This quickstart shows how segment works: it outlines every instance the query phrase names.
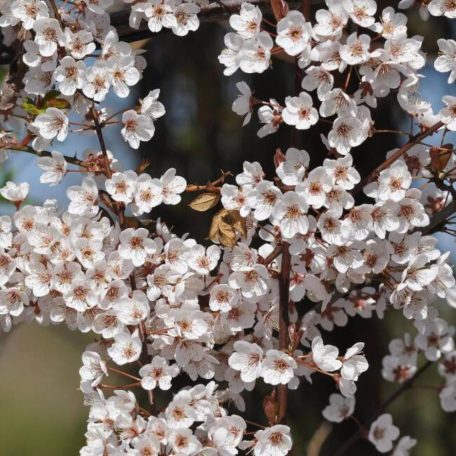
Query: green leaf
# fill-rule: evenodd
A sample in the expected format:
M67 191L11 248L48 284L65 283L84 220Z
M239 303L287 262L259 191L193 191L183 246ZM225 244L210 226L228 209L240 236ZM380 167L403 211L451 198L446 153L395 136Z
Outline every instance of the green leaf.
M25 98L27 99L22 103L22 107L27 113L31 115L36 116L44 112L46 110L42 108L38 108L33 100L29 98Z
M51 90L51 91L47 93L43 100L43 104L45 109L50 107L54 107L60 109L66 109L70 108L70 105L68 101L64 99L58 97L62 94L60 92L55 90Z

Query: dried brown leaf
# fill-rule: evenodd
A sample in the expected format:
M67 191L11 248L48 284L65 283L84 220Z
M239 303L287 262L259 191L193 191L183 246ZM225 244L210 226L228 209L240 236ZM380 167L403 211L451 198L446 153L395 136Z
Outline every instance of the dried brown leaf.
M216 206L220 199L220 195L215 193L202 193L190 202L189 205L192 209L200 212L204 212Z
M444 144L440 148L432 147L430 152L431 162L431 167L434 172L439 173L443 171L448 163L448 162L451 157L453 149L453 144Z
M141 174L142 173L150 166L151 162L149 159L143 159L136 169L137 174Z
M246 238L247 236L247 229L246 220L240 215L239 211L235 210L230 210L228 216L227 215L228 221L228 223L232 224L232 225L235 230L242 238Z
M209 238L214 242L219 243L230 248L234 246L238 237L246 237L247 231L245 220L240 216L239 211L222 209L216 213L212 220L212 221L209 233Z
M236 234L232 226L227 223L223 222L222 220L218 227L218 232L219 240L221 244L227 247L233 247L236 243Z

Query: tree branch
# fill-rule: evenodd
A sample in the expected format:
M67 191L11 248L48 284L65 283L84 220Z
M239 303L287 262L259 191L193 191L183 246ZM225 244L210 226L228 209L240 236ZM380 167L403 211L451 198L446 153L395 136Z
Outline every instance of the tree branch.
M433 362L427 361L421 368L417 370L415 374L401 385L395 392L382 403L373 415L360 426L360 428L331 456L341 456L347 452L355 443L363 437L371 423L395 401L399 397L412 386L416 379L432 365Z
M440 211L430 218L430 222L427 226L420 230L423 234L427 234L432 233L438 230L442 224L446 223L449 217L456 212L456 199L455 199Z
M279 279L279 349L283 351L288 350L289 342L288 332L289 322L289 288L290 282L291 256L289 250L289 243L284 241L282 244L282 250L281 269ZM287 410L287 385L279 385L278 390L278 422L285 423Z
M133 29L128 25L129 21L130 9L111 13L111 23L116 29L119 35L119 39L123 41L132 42L148 38L157 35L157 33L152 33L148 28L147 21L142 21L138 29ZM198 17L202 23L222 21L227 20L231 14L238 12L245 1L241 0L228 0L215 3L210 3L209 5L202 7ZM271 13L270 0L250 0L249 3L254 4L261 8L263 13ZM302 4L302 0L293 0L288 2L291 9L298 8ZM323 0L305 0L313 5L324 4ZM168 29L163 29L164 33ZM307 7L310 9L310 5Z
M105 168L106 177L111 178L112 176L112 172L106 146L104 139L102 128L103 128L99 121L98 114L94 102L92 108L92 113L95 129L99 142L102 153L104 158Z
M14 147L13 144L0 149L13 152L25 152L34 155L38 157L52 157L51 152L45 151L37 151L32 148L27 146L25 147ZM64 156L65 161L72 164L83 167L87 167L87 163L74 157Z
M355 194L361 191L363 187L373 181L378 175L382 171L387 168L402 156L414 146L420 143L424 139L429 136L433 134L440 128L445 124L440 121L435 124L427 129L423 132L411 137L408 143L407 143L400 148L365 177L359 184L354 187L353 193Z

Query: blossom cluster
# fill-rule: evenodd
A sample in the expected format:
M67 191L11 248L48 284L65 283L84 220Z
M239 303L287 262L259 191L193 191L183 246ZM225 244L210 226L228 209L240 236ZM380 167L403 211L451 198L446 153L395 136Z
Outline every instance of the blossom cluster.
M82 173L81 183L67 188L68 207L59 207L54 199L35 206L26 201L30 184L9 182L0 188L0 195L14 206L14 212L0 217L0 325L5 332L18 323L34 321L42 325L64 323L71 329L95 334L96 340L83 351L80 388L90 409L83 456L120 455L227 456L250 450L256 456L286 456L292 448L291 429L285 425L280 396L323 375L333 380L335 390L322 414L328 421L341 422L354 414L357 383L368 368L364 342L355 340L345 351L325 342L329 332L346 325L351 318L382 318L386 312L401 311L414 333L392 340L381 371L385 380L401 384L413 381L421 361L435 363L444 383L438 388L442 409L456 411L456 354L453 328L435 304L436 297L456 308L456 283L447 253L441 253L429 228L434 217L453 203L456 157L443 141L447 130L456 131L456 97L444 96L445 107L438 113L419 93L420 71L426 63L421 37L407 35L407 17L390 7L378 12L375 0L326 0L326 7L316 11L314 20L297 10L274 11L275 23L265 17L258 2L242 2L229 19L230 28L219 58L225 74L265 72L277 53L302 75L298 91L286 97L282 106L276 99L260 100L245 81L236 84L240 92L232 107L248 123L256 106L261 126L258 137L274 133L284 124L304 131L323 121L328 127L322 142L329 153L322 163L311 167L312 151L293 147L275 151L275 174L268 176L259 162L244 161L242 170L228 183L225 176L211 184L193 187L173 168L154 178L143 169L124 170L115 152L107 150L102 132L114 124L129 147L136 149L155 135L155 121L166 113L156 88L134 106L112 114L106 105L108 94L125 99L141 78L146 61L110 24L111 0L85 0L77 3L36 0L18 0L0 3L0 23L7 44L21 44L22 90L10 96L8 109L2 110L1 163L13 152L34 153L42 184L58 186L68 173ZM350 151L378 133L373 119L378 100L392 94L413 123L406 147L386 152L386 163L373 176L361 177ZM213 223L218 234L202 244L188 234L175 234L164 221L145 218L161 205L176 205L195 189L220 206ZM180 37L199 28L198 14L208 3L162 0L124 1L131 6L130 27L139 28L144 19L153 34L167 28ZM387 413L368 423L368 438L380 452L406 456L417 441L401 434ZM263 406L268 423L252 432L242 414L246 409L245 395L261 382L272 392ZM93 133L100 146L74 158L61 154L57 144L83 132ZM456 76L456 42L441 38L435 70L449 73L449 83ZM452 17L456 8L441 0L433 0L426 6L431 14ZM423 136L442 131L442 147L431 147L414 134L414 125ZM134 383L118 386L107 383L119 377ZM138 400L142 391L149 398L146 405ZM157 397L167 402L159 411ZM399 6L406 8L414 2L401 1Z

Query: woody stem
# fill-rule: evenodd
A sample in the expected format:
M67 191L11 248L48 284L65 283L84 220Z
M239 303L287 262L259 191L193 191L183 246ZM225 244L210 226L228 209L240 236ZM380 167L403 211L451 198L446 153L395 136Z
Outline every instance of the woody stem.
M289 288L290 280L291 258L289 250L289 243L284 241L282 244L282 252L281 267L279 279L279 349L283 351L288 350L289 344L288 330L289 322ZM280 423L285 423L287 411L287 385L279 385L278 390L278 414L277 421Z
M387 168L397 160L401 157L415 145L420 143L422 140L436 132L440 128L445 124L440 121L435 124L427 129L423 132L411 137L410 138L409 142L404 145L400 148L387 159L383 162L368 175L354 188L353 193L355 194L362 190L365 185L366 185L376 178L380 172Z
M99 142L102 154L103 154L105 165L105 172L107 177L110 178L112 177L112 173L107 152L107 150L103 135L102 126L99 121L98 114L94 103L92 106L92 114L96 132Z

